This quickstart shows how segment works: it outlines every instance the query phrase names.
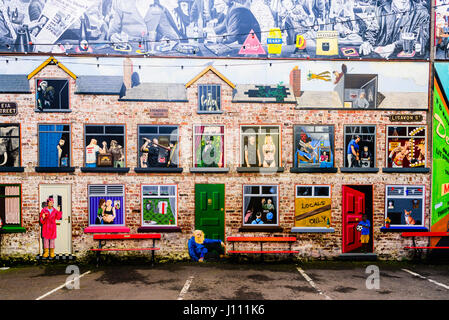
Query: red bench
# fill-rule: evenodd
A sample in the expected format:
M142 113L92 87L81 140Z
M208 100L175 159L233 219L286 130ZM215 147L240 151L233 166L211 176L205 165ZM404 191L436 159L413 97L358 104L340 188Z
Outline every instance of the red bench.
M103 251L152 251L152 265L154 265L154 253L156 250L160 250L160 248L155 247L155 240L161 240L161 234L95 234L93 237L94 240L98 240L98 248L93 248L89 250L97 252L97 266L98 268L100 257L100 253ZM107 240L135 240L138 239L153 239L153 246L144 248L104 248Z
M420 253L422 249L449 249L449 247L445 247L425 246L417 246L415 241L415 237L445 237L449 236L449 232L403 232L401 237L412 237L412 246L405 246L404 249L412 249L416 251L414 251L414 255L415 257L419 251Z
M261 254L261 258L263 259L263 254L290 254L299 253L299 251L291 249L292 244L297 240L296 237L227 237L227 241L232 243L232 250L228 250L227 253L232 254L245 254L252 253ZM285 242L289 243L289 250L263 250L263 242ZM235 250L234 246L235 242L260 242L260 250Z

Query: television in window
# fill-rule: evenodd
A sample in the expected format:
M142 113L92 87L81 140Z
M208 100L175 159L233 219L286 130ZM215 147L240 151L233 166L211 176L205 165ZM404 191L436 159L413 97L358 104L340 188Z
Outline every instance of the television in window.
M241 126L241 163L243 167L280 167L280 130L279 126L272 126L267 125L263 126Z
M71 163L70 133L70 125L62 124L38 124L39 144L39 166L44 167L69 167Z
M348 168L372 168L376 166L376 127L367 125L351 125L349 126L345 126L344 137L345 149L344 166Z
M142 226L177 226L177 185L142 185Z
M221 168L224 167L224 126L220 125L194 125L194 166L199 168L204 167L217 167Z
M279 203L278 201L279 193L277 185L243 185L243 226L271 226L279 224Z
M125 125L85 125L85 166L89 168L101 167L120 168L124 168L126 163L125 152Z
M425 190L425 185L386 185L385 210L385 218L389 218L391 226L409 227L411 228L420 226L424 226L424 212Z
M20 167L20 124L10 124L4 123L0 125L0 167Z
M56 111L69 110L69 81L66 79L36 79L36 107L38 111Z
M138 125L139 152L138 166L141 168L156 168L154 167L169 168L178 167L179 163L179 126L161 125Z
M125 226L124 217L124 212L125 208L124 201L124 185L88 185L89 209L89 226Z
M410 126L387 126L387 168L414 168L425 167L426 163L426 126L421 126L412 125Z
M334 126L323 126L299 125L294 127L294 167L318 167L325 168L334 167Z

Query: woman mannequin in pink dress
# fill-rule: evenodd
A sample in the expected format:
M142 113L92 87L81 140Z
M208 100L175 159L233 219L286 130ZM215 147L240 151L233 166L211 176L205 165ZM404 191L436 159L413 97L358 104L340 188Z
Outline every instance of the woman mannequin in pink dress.
M40 214L40 222L42 225L42 236L44 240L44 251L43 258L47 258L50 252L50 258L55 258L54 248L55 250L55 240L57 236L56 231L56 220L62 220L62 213L59 206L58 210L53 207L54 202L53 198L47 198L47 206L43 208Z

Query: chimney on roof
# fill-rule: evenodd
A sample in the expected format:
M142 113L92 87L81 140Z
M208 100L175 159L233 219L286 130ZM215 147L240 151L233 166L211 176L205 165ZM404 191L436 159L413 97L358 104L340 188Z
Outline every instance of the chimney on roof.
M289 79L290 86L292 87L294 96L296 97L300 97L301 93L301 72L297 65L291 70L290 74Z
M129 89L132 87L132 80L133 68L133 64L132 60L128 57L123 60L123 82L126 88Z

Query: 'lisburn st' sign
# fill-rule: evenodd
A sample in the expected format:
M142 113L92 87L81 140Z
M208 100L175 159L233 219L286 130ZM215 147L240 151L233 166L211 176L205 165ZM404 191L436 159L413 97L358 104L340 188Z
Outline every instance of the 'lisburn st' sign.
M12 116L17 115L17 104L14 102L0 102L0 116Z

